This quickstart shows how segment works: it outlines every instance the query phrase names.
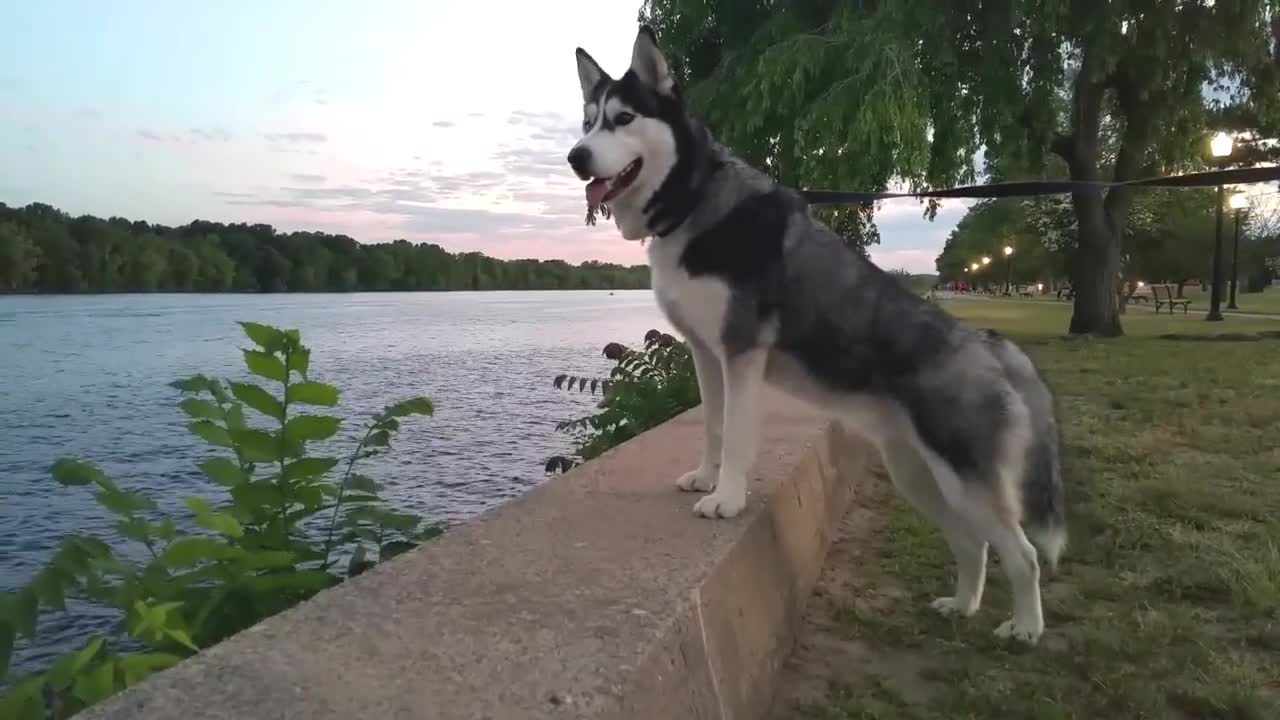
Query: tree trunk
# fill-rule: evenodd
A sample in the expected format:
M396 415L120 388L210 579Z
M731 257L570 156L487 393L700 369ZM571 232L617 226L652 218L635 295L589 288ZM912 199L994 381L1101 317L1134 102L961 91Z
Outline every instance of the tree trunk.
M1073 312L1069 327L1069 334L1090 334L1108 337L1124 335L1119 319L1118 286L1117 279L1120 266L1120 249L1118 233L1113 232L1107 221L1101 198L1094 192L1088 198L1076 197L1073 202L1079 230L1076 262L1072 280L1075 294Z
M1184 299L1184 287L1187 281L1186 279L1179 279L1176 284L1177 286L1177 291L1176 298L1180 299Z
M1072 192L1072 205L1078 228L1077 246L1071 263L1070 272L1074 294L1072 317L1069 326L1069 334L1090 334L1109 337L1123 335L1119 319L1117 280L1120 267L1120 234L1122 227L1110 221L1114 209L1098 190ZM1051 149L1067 162L1072 180L1095 181L1099 179L1098 161L1105 79L1097 75L1097 57L1091 52L1086 52L1073 86L1071 121L1071 134L1057 137Z

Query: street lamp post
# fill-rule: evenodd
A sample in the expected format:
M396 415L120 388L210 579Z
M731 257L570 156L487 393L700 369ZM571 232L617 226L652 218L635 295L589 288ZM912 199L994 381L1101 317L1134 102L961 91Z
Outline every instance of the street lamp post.
M1006 258L1006 293L1010 295L1012 294L1011 272L1012 262L1012 255L1015 249L1011 246L1007 245L1002 249Z
M1240 234L1241 216L1242 210L1248 205L1248 201L1243 192L1233 193L1229 200L1230 207L1234 210L1234 234L1232 260L1230 275L1230 285L1228 309L1239 309L1236 302L1238 274L1238 261Z
M1223 185L1219 184L1217 190L1216 224L1212 268L1212 282L1209 309L1205 321L1222 321L1221 306L1223 277L1222 266L1222 234L1224 191ZM1212 155L1217 159L1219 168L1225 166L1225 158L1231 154L1233 143L1232 136L1220 131L1210 141Z
M990 264L991 260L990 256L983 256L981 259L982 266L985 267ZM988 292L990 292L990 276L984 274L986 278L985 282L985 286Z

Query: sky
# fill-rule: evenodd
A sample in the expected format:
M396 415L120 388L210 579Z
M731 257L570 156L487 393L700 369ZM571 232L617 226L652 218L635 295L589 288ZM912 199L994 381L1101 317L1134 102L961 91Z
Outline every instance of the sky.
M615 77L626 70L635 33L639 0L459 2L455 0L226 0L216 3L177 3L170 0L45 0L2 4L0 22L0 201L13 206L42 201L76 215L119 216L175 225L197 219L270 223L282 230L325 230L376 243L401 238L438 243L452 252L476 250L501 258L530 257L644 263L644 248L621 239L611 221L585 227L583 189L564 161L579 132L582 104L573 51L581 44ZM892 200L877 212L882 244L869 252L880 266L927 273L965 205L946 204L931 223L914 200Z

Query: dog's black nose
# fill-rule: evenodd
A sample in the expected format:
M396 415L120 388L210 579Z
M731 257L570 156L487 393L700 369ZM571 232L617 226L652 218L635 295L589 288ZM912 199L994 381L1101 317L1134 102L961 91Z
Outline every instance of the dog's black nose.
M568 153L568 162L579 178L584 180L590 179L589 166L592 158L591 151L585 147L580 145L575 147Z

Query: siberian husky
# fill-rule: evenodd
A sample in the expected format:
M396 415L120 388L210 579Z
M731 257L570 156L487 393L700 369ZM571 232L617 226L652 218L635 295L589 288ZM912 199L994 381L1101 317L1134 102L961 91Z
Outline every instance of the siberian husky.
M1012 617L997 627L996 634L1035 644L1044 630L1037 545L1052 571L1066 542L1065 506L1053 396L1026 354L1002 335L969 327L910 291L869 261L847 248L834 232L811 216L803 196L744 163L712 138L707 128L687 112L653 30L642 26L634 43L630 68L615 81L581 47L575 51L584 104L583 133L566 158L574 173L585 182L589 208L607 207L625 240L646 240L657 304L690 347L704 406L705 438L702 464L675 481L680 490L707 493L692 506L697 516L732 519L747 502L747 475L754 462L765 381L816 406L877 447L898 491L941 529L957 563L955 594L932 601L937 611L968 616L979 610L985 582L988 543L997 551L1015 597Z

